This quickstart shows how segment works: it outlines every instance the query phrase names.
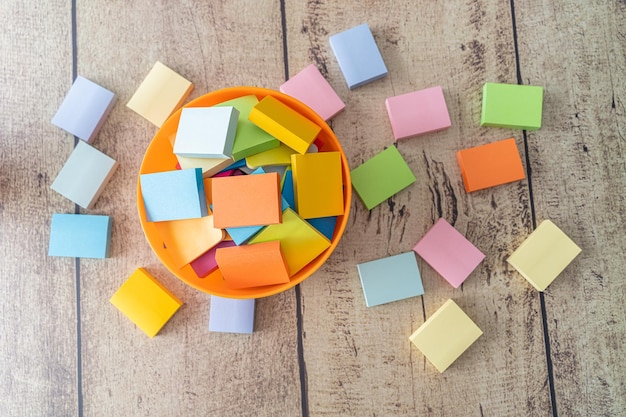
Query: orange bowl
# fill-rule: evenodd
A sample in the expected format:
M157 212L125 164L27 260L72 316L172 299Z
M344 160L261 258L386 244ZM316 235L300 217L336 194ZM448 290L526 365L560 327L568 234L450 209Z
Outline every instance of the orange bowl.
M300 283L317 271L329 257L337 246L347 224L352 195L349 166L340 142L326 122L316 113L306 105L294 98L277 91L255 87L233 87L212 92L197 98L183 107L209 107L233 99L248 95L256 95L259 100L269 95L274 97L319 125L322 129L316 140L320 151L339 151L341 155L344 190L344 215L338 216L330 247L293 276L288 283L275 285L240 289L228 288L219 269L203 278L198 277L189 264L179 268L174 264L169 255L155 224L147 221L139 180L137 184L137 204L141 225L148 242L157 257L170 272L189 285L201 291L222 297L239 298L260 298L280 293ZM179 109L163 124L150 143L144 156L140 169L139 174L153 173L173 170L177 163L170 141L171 136L176 134L182 109Z

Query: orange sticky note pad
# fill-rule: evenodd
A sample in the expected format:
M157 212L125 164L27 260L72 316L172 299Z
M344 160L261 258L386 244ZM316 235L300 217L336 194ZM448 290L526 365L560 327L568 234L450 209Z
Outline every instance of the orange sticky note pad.
M321 152L301 155L295 154L291 156L291 160L293 176L295 201L298 214L305 219L322 217L335 216L343 214L343 186L341 164L341 154L337 152Z
M262 174L223 177L216 177L212 179L212 199L214 219L214 225L219 228L267 225L281 223L280 177L277 172Z
M515 181L525 179L525 174L521 160L514 137L504 140L463 150L457 152L457 158L461 171L466 191L471 192Z
M235 246L224 248L218 248L216 252L216 261L228 288L237 289L277 284L289 282L289 275L285 259L278 240L248 245Z

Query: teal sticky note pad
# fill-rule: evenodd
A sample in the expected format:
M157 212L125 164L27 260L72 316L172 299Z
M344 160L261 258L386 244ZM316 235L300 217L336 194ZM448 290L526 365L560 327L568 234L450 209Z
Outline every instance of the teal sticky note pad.
M332 236L333 236L336 224L337 218L336 216L332 216L328 217L322 217L318 218L306 219L309 223L330 240L332 240Z
M353 187L369 211L370 210L395 194L412 184L416 179L406 162L395 146L391 146L351 171L351 178Z
M51 225L48 256L87 258L107 258L109 255L109 251L111 232L111 217L102 215L66 214L53 214Z
M529 130L536 130L541 127L542 117L543 88L539 86L493 83L486 83L483 88L483 98L482 105L481 126L507 128Z
M367 306L370 307L404 299L416 296L423 295L424 291L419 270L414 252L409 252L364 263L358 264L357 266Z
M287 169L284 174L282 188L282 195L284 199L288 202L289 207L294 208L295 206L295 199L293 183L293 177L291 169Z

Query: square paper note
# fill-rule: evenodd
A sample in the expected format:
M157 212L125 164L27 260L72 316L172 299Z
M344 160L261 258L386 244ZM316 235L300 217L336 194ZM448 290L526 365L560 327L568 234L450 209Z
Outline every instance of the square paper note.
M501 127L506 128L532 130L536 130L541 127L542 119L542 110L543 88L538 86L492 83L485 83L483 90L483 98L482 107L481 126Z
M108 258L109 252L111 233L111 220L110 216L96 215L70 214L53 214L50 233L49 250L48 255L53 256L87 258Z
M176 155L191 158L228 158L232 157L232 151L239 115L238 110L231 106L229 107L190 107L182 109L173 150Z
M459 232L444 219L440 218L437 222L415 246L413 250L419 255L448 282L455 288L458 288L485 257L485 255L481 252Z
M418 135L442 130L450 127L451 123L442 88L439 86L387 98L385 102L393 133L395 140L403 139Z
M216 296L211 296L209 322L209 332L221 332L249 334L253 333L254 321L254 317L255 299L238 299L224 298Z

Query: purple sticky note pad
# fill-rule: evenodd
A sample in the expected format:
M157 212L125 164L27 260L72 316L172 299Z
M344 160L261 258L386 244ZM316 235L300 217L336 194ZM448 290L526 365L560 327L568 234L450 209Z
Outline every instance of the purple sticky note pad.
M253 333L254 323L254 315L255 299L234 299L211 296L209 323L209 332L216 332L239 333L249 334Z
M212 248L190 263L192 268L198 277L203 278L207 276L212 272L218 267L215 258L215 253L218 248L224 248L237 245L234 241L230 240L226 241L222 241Z
M415 246L413 250L421 257L447 281L455 288L458 288L485 257L485 255L479 250L443 218L440 218L436 223Z

